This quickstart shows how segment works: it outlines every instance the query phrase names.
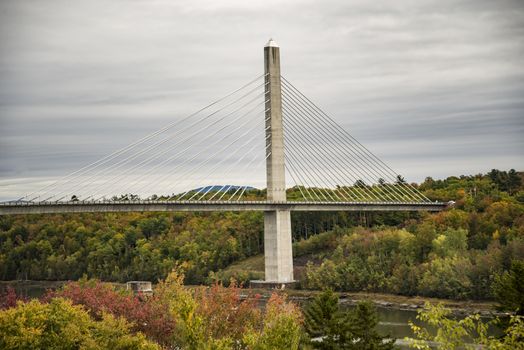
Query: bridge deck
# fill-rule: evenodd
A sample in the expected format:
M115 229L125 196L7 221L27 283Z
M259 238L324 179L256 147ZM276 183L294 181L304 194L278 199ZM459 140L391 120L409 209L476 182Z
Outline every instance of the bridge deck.
M270 211L279 210L302 211L440 211L448 207L449 203L436 202L432 203L402 202L296 202L242 201L162 201L127 201L87 202L78 201L76 202L43 202L27 203L13 202L0 204L0 215L23 214L68 213L99 212L174 212L197 211Z

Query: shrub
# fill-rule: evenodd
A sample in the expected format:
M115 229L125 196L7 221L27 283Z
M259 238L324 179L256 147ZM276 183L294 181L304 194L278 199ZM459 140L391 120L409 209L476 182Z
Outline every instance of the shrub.
M423 295L437 297L463 299L468 297L470 292L472 283L469 278L473 266L467 257L456 257L447 258L436 258L425 265L426 270L423 274L419 282L419 292Z
M94 319L101 320L105 314L109 313L116 317L123 317L129 322L132 330L136 332L142 332L151 339L161 344L168 344L171 340L172 334L175 326L174 320L169 313L169 308L165 301L155 295L151 297L135 296L123 291L119 291L109 284L94 280L89 281L71 282L65 285L61 290L48 292L44 299L47 300L58 297L67 298L77 305L83 305Z
M261 324L259 324L257 328L253 328L245 333L243 340L247 348L254 350L288 349L295 350L299 348L302 332L301 323L302 325L302 314L299 308L276 294L273 294L267 303Z
M439 343L439 349L472 349L477 347L465 342L472 342L479 345L478 348L486 349L509 350L520 350L524 349L524 319L520 316L512 316L509 321L508 326L503 329L503 335L495 337L488 335L488 327L501 323L498 318L486 323L478 314L471 315L463 319L458 319L451 316L451 310L445 308L440 305L433 305L426 303L424 309L420 311L416 318L425 323L427 328L421 327L409 322L416 338L406 338L411 344L412 348L428 350L432 349L428 343ZM427 329L437 330L435 335Z
M501 304L502 309L516 312L519 315L524 315L524 261L513 261L511 266L510 271L505 272L501 275L496 277L495 283L493 289L498 302Z
M26 301L26 298L22 297L16 293L15 289L13 287L9 286L8 286L4 292L0 293L0 310L11 308L16 306L18 301Z
M131 325L122 318L116 318L104 312L100 321L94 321L81 306L76 306L67 300L56 298L46 304L36 300L31 301L27 303L19 302L16 307L0 311L0 348L5 349L115 349L161 349L158 345L147 341L141 333L131 334L130 329Z

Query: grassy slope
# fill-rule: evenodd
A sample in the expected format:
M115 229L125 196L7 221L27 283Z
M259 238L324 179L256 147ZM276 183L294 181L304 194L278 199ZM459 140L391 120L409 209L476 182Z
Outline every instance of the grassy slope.
M244 273L264 274L264 255L260 254L255 256L250 257L244 260L238 261L230 265L225 269L224 268L224 273L227 273L229 275L236 275Z

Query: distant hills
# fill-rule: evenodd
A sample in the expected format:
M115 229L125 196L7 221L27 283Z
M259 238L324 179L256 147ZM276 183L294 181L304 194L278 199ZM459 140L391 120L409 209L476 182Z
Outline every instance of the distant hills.
M208 186L197 188L190 191L203 192L210 192L214 191L221 192L232 191L230 190L236 191L236 190L244 187L245 186L229 185L212 185ZM248 187L247 185L246 190L251 190L256 188L249 186Z

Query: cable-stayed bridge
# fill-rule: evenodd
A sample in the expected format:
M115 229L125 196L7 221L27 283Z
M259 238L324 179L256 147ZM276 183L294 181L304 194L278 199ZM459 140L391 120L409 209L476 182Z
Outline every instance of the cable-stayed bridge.
M39 213L148 211L265 211L264 225L266 265L266 281L274 283L287 283L293 281L291 242L290 211L413 211L417 210L436 211L444 209L446 204L431 201L360 143L309 99L280 73L280 48L271 39L264 49L264 73L243 86L190 115L172 123L115 152L14 201L0 203L0 215Z

